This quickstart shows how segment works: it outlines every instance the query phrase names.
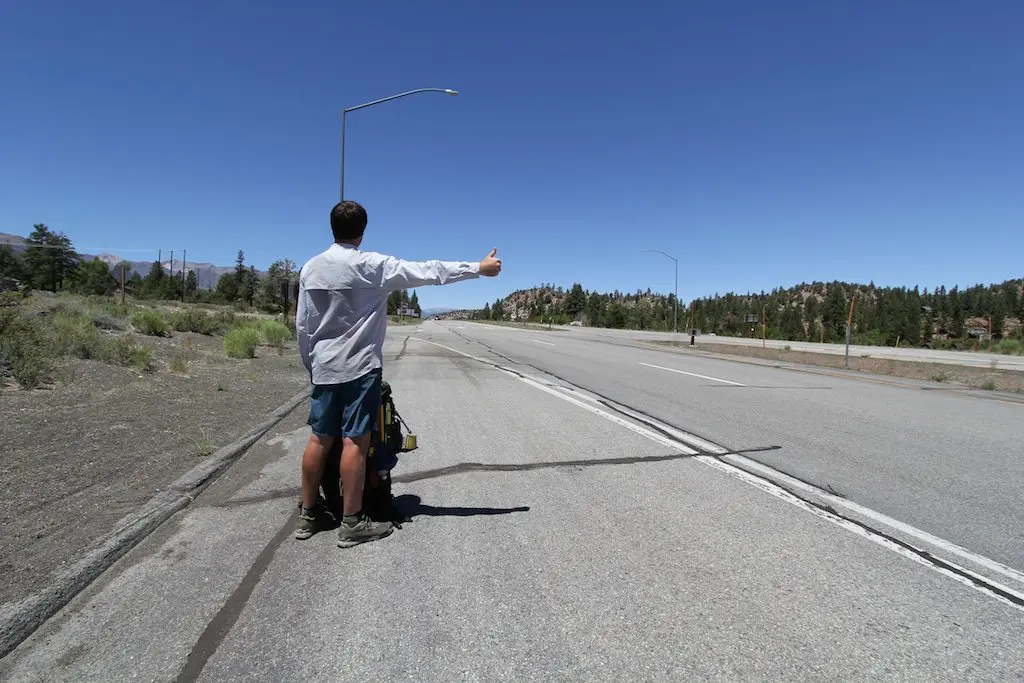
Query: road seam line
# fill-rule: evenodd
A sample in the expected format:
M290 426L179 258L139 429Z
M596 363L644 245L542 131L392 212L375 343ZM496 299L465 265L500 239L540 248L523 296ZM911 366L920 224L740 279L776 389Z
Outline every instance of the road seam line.
M925 559L928 553L905 542L892 539L884 534L804 499L764 476L750 472L743 468L712 455L702 455L679 437L670 438L607 412L597 407L487 360L435 342L419 339L418 341L436 346L490 366L533 387L599 416L669 448L684 448L694 455L693 459L739 479L767 493L923 566L933 570L1016 609L1024 611L1024 594L948 560L932 556L938 563ZM920 540L929 537L942 541L940 548L958 548L961 554L987 568L1000 567L1014 575L1019 572L978 554L905 524L897 522L904 530L913 530L912 535ZM721 450L720 446L688 434L691 439ZM826 492L814 489L815 496L829 496ZM851 501L834 497L850 508ZM665 425L674 433L682 431ZM880 518L887 517L879 513L873 513Z

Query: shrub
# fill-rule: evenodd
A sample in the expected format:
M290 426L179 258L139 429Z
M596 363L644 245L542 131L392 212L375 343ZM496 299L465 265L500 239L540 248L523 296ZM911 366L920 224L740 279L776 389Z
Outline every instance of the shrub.
M192 332L207 335L212 335L218 332L222 329L215 317L210 315L204 311L195 309L185 309L172 315L171 320L171 324L175 330L183 332Z
M995 350L1002 354L1009 355L1019 354L1021 352L1022 344L1019 340L1015 339L1007 338L1002 340L995 346Z
M187 360L179 353L175 352L172 356L169 364L169 368L171 372L182 374L187 373L188 364Z
M51 322L52 332L51 336L54 355L64 356L68 355L83 359L97 359L101 357L107 341L103 335L94 325L92 320L82 315L66 312L58 312L52 316Z
M129 317L132 307L129 305L111 301L108 300L99 307L103 312L111 316L125 319Z
M127 330L128 326L128 322L124 318L111 315L103 311L97 311L92 313L91 319L94 326L100 329L107 330L115 330L120 331Z
M152 367L153 348L140 344L130 335L110 339L106 345L102 360L110 364L126 367L133 367L142 371L148 370Z
M224 346L226 354L230 357L235 358L254 358L256 348L260 341L260 334L256 329L249 327L236 327L227 333L224 340Z
M143 310L136 313L132 316L132 325L141 333L146 335L162 337L163 336L170 336L170 327L164 317L158 312L154 310Z
M187 372L189 362L195 360L198 355L196 343L191 339L185 339L173 352L169 364L169 368L172 372L183 373Z
M195 454L199 457L206 457L212 454L216 449L216 448L212 441L204 430L200 427L200 437L195 442Z
M34 316L23 314L12 308L0 309L0 376L10 375L24 388L28 389L37 387L49 378L52 368L47 352L46 333L40 320Z
M226 311L222 310L215 313L213 317L218 326L222 329L228 329L236 325L237 319L235 313L231 311Z
M259 327L261 333L267 345L271 346L277 349L280 354L283 350L285 342L293 338L291 330L283 323L276 321L263 321Z

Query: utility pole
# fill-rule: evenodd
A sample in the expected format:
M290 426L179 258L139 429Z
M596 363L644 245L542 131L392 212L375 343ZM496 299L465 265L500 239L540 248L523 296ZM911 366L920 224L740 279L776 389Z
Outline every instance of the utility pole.
M181 275L182 281L182 293L181 300L183 304L185 302L186 288L186 262L187 250L183 250L183 255Z

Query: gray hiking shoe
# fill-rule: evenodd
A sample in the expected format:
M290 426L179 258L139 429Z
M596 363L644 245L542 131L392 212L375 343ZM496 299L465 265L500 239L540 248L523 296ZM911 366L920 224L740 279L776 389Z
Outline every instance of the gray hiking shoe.
M313 515L307 515L300 512L299 518L295 530L295 538L301 540L307 539L319 532L327 529L331 529L337 526L337 521L327 510L322 501L313 509Z
M342 521L339 528L337 545L341 548L348 548L363 543L378 540L391 534L394 528L393 523L386 521L375 521L363 514L358 522L351 526Z

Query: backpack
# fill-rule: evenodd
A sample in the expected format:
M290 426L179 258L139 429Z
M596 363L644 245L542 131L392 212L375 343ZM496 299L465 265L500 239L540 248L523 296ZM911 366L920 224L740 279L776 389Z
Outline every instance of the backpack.
M366 474L363 497L363 508L365 513L375 519L387 519L394 522L397 517L393 505L390 471L398 464L398 454L417 450L415 439L395 406L392 389L389 383L381 380L381 406L367 458ZM340 483L340 460L342 440L337 439L328 456L321 485L328 509L340 519L342 512L342 493Z

